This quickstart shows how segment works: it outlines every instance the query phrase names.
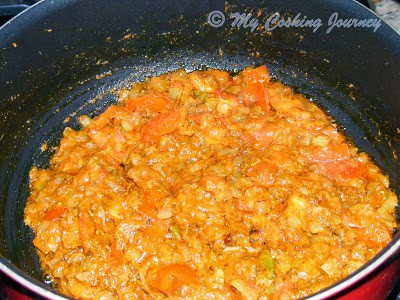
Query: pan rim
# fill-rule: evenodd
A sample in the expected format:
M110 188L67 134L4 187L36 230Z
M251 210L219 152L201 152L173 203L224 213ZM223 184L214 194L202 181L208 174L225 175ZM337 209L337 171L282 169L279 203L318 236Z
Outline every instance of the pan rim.
M301 299L313 300L323 299L337 295L351 288L378 269L391 259L399 259L400 251L400 233L398 233L389 244L371 260L362 267L352 274L344 278L340 281L314 294L307 296ZM71 299L71 298L62 295L52 288L51 289L47 289L34 282L36 281L27 274L18 269L12 264L9 262L0 254L0 270L9 277L26 288L35 293L48 299L62 300ZM395 260L391 262L392 264Z
M400 253L400 234L397 234L388 246L387 246L369 262L356 272L324 290L305 298L306 299L319 299L332 296L349 288L375 271L386 262L388 261ZM51 299L71 299L61 295L54 291L47 289L36 283L32 277L19 269L13 264L7 260L4 256L0 254L0 270L9 277L30 290L44 297ZM37 5L41 4L42 2L46 2L49 0L41 0L36 3L10 20L0 28L0 30L19 16ZM375 12L371 11L370 12L379 18L395 32L400 36L393 28L383 20ZM361 6L363 6L355 0L351 0Z

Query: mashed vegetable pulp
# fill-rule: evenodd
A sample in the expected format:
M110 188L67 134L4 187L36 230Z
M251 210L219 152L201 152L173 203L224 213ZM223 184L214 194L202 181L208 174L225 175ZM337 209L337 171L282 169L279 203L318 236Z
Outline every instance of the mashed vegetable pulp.
M390 240L396 225L393 214L398 198L388 187L388 180L364 153L358 152L336 128L333 122L316 106L280 83L271 81L265 66L248 68L234 78L219 70L198 71L188 74L182 70L146 80L120 92L119 101L94 119L81 115L82 130L77 131L67 128L48 169L32 168L30 175L31 193L25 211L25 222L34 229L34 241L43 269L52 279L56 288L67 295L81 299L291 299L308 295L332 284L358 269L380 251Z

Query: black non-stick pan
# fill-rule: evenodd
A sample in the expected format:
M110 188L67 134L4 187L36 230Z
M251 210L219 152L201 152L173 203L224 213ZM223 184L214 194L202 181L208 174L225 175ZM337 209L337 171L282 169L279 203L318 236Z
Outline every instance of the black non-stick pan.
M391 186L400 196L400 37L394 30L357 2L351 0L265 1L174 1L160 0L146 1L124 0L47 0L39 2L25 12L10 21L0 29L0 270L26 287L45 297L62 297L46 284L32 244L32 233L23 221L23 210L28 194L28 173L32 166L46 167L65 127L79 128L77 117L83 114L95 116L116 100L117 91L133 81L140 81L147 77L184 68L188 71L209 68L223 69L235 74L248 65L257 66L265 63L274 79L284 82L316 103L332 116L351 139L362 151L366 151L391 179ZM316 297L345 295L369 282L387 267L399 266L400 237L397 233L390 245L358 273ZM372 20L374 26L330 26L336 15L336 21L349 19ZM294 19L298 13L310 26L279 25L271 21ZM394 282L400 276L396 274L390 276L390 282ZM243 19L237 20L235 13L243 14ZM319 20L321 25L317 29L313 22ZM48 146L43 152L41 145L46 142Z

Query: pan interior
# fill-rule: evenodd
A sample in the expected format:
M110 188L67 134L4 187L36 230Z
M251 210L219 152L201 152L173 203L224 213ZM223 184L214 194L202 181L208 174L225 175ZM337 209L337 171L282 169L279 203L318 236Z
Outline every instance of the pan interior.
M118 90L135 81L183 68L189 71L210 68L226 70L233 74L250 65L255 66L266 64L274 79L282 81L317 104L334 118L354 144L369 154L390 178L392 187L400 194L400 164L397 158L400 153L399 131L400 97L396 87L400 65L400 47L393 49L386 45L399 44L399 38L390 41L390 28L383 26L382 35L388 30L387 41L365 29L343 30L328 38L325 33L303 28L280 28L270 34L261 29L254 32L242 27L226 26L215 28L207 25L207 15L216 9L226 13L240 11L248 13L261 11L265 18L278 10L290 15L298 11L308 16L327 20L332 13L340 8L340 2L329 1L323 5L316 0L299 7L297 1L287 1L284 10L279 0L262 5L256 1L239 3L226 7L223 0L196 6L195 1L186 1L183 6L167 9L171 2L163 1L153 4L138 2L136 6L127 1L102 1L114 18L112 24L98 18L100 8L92 8L93 1L72 1L68 4L50 5L50 1L40 3L29 12L0 30L0 40L3 48L0 64L2 68L0 137L0 223L1 259L12 264L16 271L26 273L39 284L47 288L32 242L32 233L23 222L23 211L29 192L29 170L34 166L47 167L66 126L79 129L77 118L83 114L94 116L116 101ZM387 48L378 59L359 50L367 46L371 49ZM13 26L18 28L15 50L8 36ZM72 22L64 19L72 15L76 16L76 25ZM44 16L39 9L48 9L53 14ZM28 21L36 26L30 31L24 23ZM47 150L42 151L42 144L47 142ZM374 17L366 11L361 12L367 17ZM355 3L352 9L360 9ZM21 62L17 57L26 57ZM40 52L48 57L44 60Z

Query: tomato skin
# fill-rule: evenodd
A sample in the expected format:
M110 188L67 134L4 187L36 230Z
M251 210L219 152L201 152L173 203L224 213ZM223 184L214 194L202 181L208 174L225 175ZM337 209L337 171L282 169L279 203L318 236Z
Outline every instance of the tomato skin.
M165 112L171 105L170 100L161 94L153 93L148 93L148 94L135 98L129 98L125 100L125 106L128 111L143 110L148 110L149 112L156 113Z
M265 81L269 81L269 75L267 67L264 65L262 65L258 67L253 69L254 68L247 68L242 71L242 75L244 75L246 79L250 82L251 81L255 82L259 81L263 82Z
M368 178L368 172L367 167L362 163L357 161L347 160L336 162L328 163L324 166L328 174L338 181L345 181L354 178Z
M277 171L275 167L275 166L265 163L263 163L255 166L249 169L247 173L251 180L259 185L263 187L268 187L272 185L274 183Z
M90 123L89 128L92 130L99 130L106 126L109 122L116 117L120 109L115 105L111 105L100 115Z
M341 143L343 144L331 145L327 146L316 152L311 155L310 157L313 162L330 163L338 162L341 161L349 159L351 155L350 150L348 145Z
M269 79L269 75L268 70L266 66L267 65L262 65L254 69L253 70L254 76L259 80L264 80Z
M121 265L123 262L123 252L122 254L121 250L117 249L117 245L116 241L112 241L112 243L110 247L110 261L112 265L117 266Z
M176 130L179 124L185 120L186 116L186 112L182 110L176 109L178 110L174 110L164 113L160 114L154 117L144 126L141 137L141 140L146 143L153 143L157 142L160 137L164 135L172 132Z
M50 221L54 221L60 219L64 212L68 212L68 208L62 207L55 207L57 208L50 209L46 214L43 219L44 220Z
M259 128L255 128L251 131L249 135L249 139L252 144L256 144L261 148L266 149L270 146L274 139L275 133L277 129L277 125L273 123L265 123Z
M184 296L182 288L191 284L195 284L197 280L196 275L196 271L189 266L184 264L173 263L161 267L156 271L155 276L150 282L150 286L155 289L156 289L169 296Z
M250 95L253 101L253 104L261 107L261 109L264 113L268 113L270 110L270 105L268 100L267 97L265 89L262 83L261 82L257 82L255 83L250 83L246 86L245 91L246 94Z

